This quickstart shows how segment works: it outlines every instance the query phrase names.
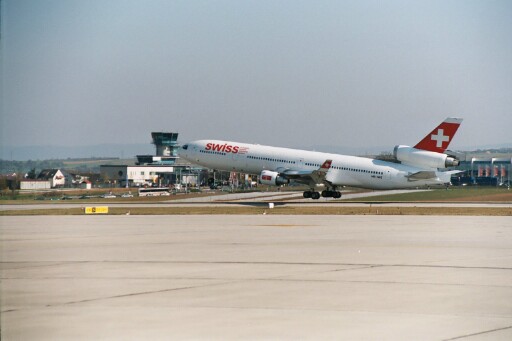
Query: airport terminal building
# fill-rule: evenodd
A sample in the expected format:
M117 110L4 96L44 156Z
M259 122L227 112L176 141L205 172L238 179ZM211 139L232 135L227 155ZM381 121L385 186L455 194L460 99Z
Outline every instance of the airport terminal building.
M156 148L156 155L137 155L137 161L135 165L101 165L100 168L101 177L116 186L125 187L158 186L170 187L179 184L186 184L195 185L201 183L201 179L202 169L194 166L187 162L183 162L178 155L179 145L177 141L178 137L178 133L166 132L152 132L152 142Z

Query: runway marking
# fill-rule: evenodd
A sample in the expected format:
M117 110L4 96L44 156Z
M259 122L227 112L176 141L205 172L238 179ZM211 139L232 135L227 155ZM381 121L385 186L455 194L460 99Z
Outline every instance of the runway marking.
M325 273L330 272L335 272L351 270L367 269L374 268L385 267L385 265L371 265L367 266L363 266L354 268L346 268L331 270L325 271Z
M484 331L476 333L464 335L448 339L444 339L443 341L448 341L461 339L479 335L486 334L498 331L510 329L512 328L512 326L507 326L507 327L492 329L493 330Z
M176 288L157 290L151 291L130 293L126 294L103 297L92 298L76 301L72 301L45 305L44 307L50 307L63 306L91 302L104 300L121 298L158 293L177 291L183 290L192 289L222 285L230 284L240 282L245 280L233 280L233 281L218 283L214 283L202 285L182 287ZM6 313L19 311L26 310L24 309L8 309L10 310L1 311L1 313Z
M452 265L440 265L418 264L381 264L359 263L343 263L321 262L289 262L255 261L143 261L131 260L127 261L123 260L101 260L97 261L79 261L59 262L59 264L49 261L14 261L0 262L0 264L26 264L31 263L36 264L53 263L46 266L76 264L83 263L83 264L92 263L114 263L151 264L241 264L270 265L284 265L335 266L350 266L373 267L412 267L435 268L473 269L502 270L512 270L512 267L496 267L474 266ZM36 265L39 266L44 266L46 265Z
M2 278L2 280L64 280L87 279L93 279L100 280L104 279L113 280L198 280L219 281L224 280L229 282L200 286L169 289L164 289L160 291L156 291L127 294L102 298L88 299L83 301L55 304L58 305L77 303L112 298L123 297L179 290L199 288L214 285L221 285L249 281L263 282L267 281L286 282L300 282L323 283L356 283L379 284L393 284L416 285L451 286L458 286L494 288L510 288L512 285L498 285L478 284L456 283L417 282L401 281L367 280L347 280L325 279L309 279L299 278L295 279L286 277L296 277L302 274L289 274L291 275L263 278L225 278L202 277L72 277L39 277L35 278L31 277L10 277ZM346 269L347 270L356 270L364 268Z
M503 287L507 288L510 286L497 286L477 284L453 283L411 282L368 280L348 280L285 278L287 277L300 276L300 274L291 274L287 276L252 278L222 278L200 277L96 277L93 278L119 280L131 279L190 280L197 280L220 281L216 283L211 283L199 285L157 290L151 291L138 292L66 302L45 305L45 307L61 306L112 299L159 293L226 285L250 281L263 282L270 282L274 281L278 282L343 283L394 284L417 285L454 286L493 287ZM371 268L390 267L404 267L409 268L422 267L426 268L467 269L496 270L512 270L512 268L486 267L449 266L437 265L401 265L369 264L313 263L271 262L213 262L207 261L203 262L193 261L73 261L69 262L65 262L46 264L39 264L35 267L46 266L57 266L73 264L104 263L145 264L151 263L160 264L164 263L171 264L224 264L233 265L237 264L272 265L327 266L359 266L355 268L334 269L320 272L322 273L358 270ZM77 277L72 278L66 277L48 277L39 279L48 279L73 280ZM22 308L20 309L12 309L0 311L2 313L7 313L26 310ZM447 340L453 340L479 334L492 332L492 330L480 333L467 335ZM16 278L8 277L1 280L15 280L34 279L32 278ZM20 263L26 264L31 262L0 262L12 264ZM506 330L512 327L501 328ZM48 263L46 262L36 262L39 263ZM311 273L311 270L305 273Z
M378 284L390 284L413 285L442 286L457 286L495 288L510 288L510 285L494 285L478 284L456 283L446 283L424 282L393 281L373 280L343 280L321 279L305 279L297 278L299 279L279 278L263 278L259 279L247 279L245 280L262 281L270 281L293 282L301 282L324 283L355 283ZM289 275L292 276L299 276L297 275ZM352 269L346 269L349 270L354 270Z
M320 226L318 225L308 225L290 224L265 224L263 225L250 225L248 226L265 227L305 227Z

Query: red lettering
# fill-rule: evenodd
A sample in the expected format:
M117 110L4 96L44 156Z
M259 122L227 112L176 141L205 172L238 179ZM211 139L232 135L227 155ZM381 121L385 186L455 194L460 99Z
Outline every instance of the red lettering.
M205 145L205 150L209 150L218 151L229 153L233 153L235 154L239 152L240 147L227 144L206 143L208 144Z

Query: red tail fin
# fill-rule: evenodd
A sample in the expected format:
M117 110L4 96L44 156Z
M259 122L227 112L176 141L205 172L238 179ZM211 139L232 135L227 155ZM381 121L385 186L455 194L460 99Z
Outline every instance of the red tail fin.
M444 121L422 140L418 144L414 146L414 148L429 151L444 153L455 134L461 123L463 119L457 118L448 118Z

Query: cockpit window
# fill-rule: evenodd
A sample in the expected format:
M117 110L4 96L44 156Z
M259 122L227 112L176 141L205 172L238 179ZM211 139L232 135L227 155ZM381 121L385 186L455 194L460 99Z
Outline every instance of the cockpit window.
M187 150L188 149L188 145L184 145L182 148L182 149Z

